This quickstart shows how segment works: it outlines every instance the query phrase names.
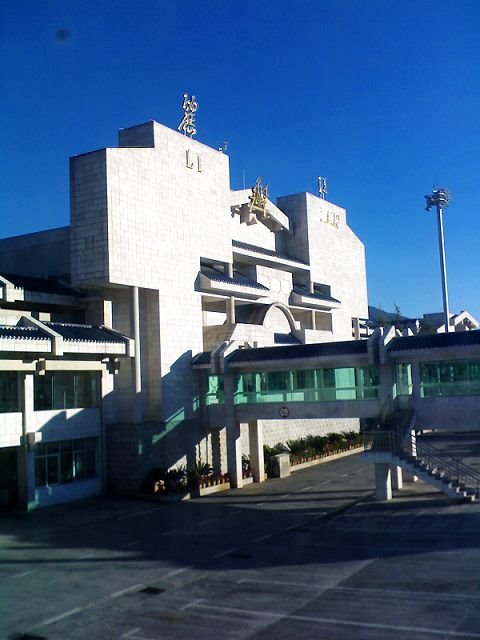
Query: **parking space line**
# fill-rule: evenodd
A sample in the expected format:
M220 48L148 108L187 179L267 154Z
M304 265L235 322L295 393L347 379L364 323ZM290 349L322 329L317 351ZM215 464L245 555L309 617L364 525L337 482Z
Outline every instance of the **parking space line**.
M110 598L116 598L133 591L138 590L142 587L144 586L144 585L140 583L116 592L110 594Z
M122 545L118 548L122 549L130 547L140 543L140 541L139 540L135 540L130 542L129 542Z
M41 622L40 624L46 626L54 623L57 622L77 613L81 612L83 610L82 609L78 607L73 609L72 609L56 616Z
M194 568L194 565L188 565L190 566L179 568L181 569L174 570L168 573L164 576L161 577L163 578L167 577L172 577L176 575L178 575Z
M39 571L39 569L32 569L34 570L25 571L20 573L14 574L9 577L13 578L21 578Z
M188 603L180 608L180 611L184 611L191 607L204 601L204 598L199 598L195 600L189 603Z
M306 491L307 491L314 488L314 485L309 485L311 486L303 487L300 489L293 492L294 493L300 493Z
M157 507L153 508L147 509L140 511L139 511L122 516L117 517L117 520L120 521L136 517L150 513L161 510L161 507Z
M214 559L218 559L236 551L236 548L230 548L214 556Z
M273 533L269 533L271 534L264 535L258 538L253 541L253 544L259 543L266 540L272 538L275 534Z
M358 628L400 632L413 633L444 637L447 635L450 637L463 638L480 639L480 633L472 632L465 632L450 630L425 627L418 627L403 625L397 625L382 623L364 622L362 621L299 615L295 614L286 614L264 611L204 604L200 603L196 604L191 603L192 608L222 612L225 614L230 613L235 613L273 620L278 619L329 625Z

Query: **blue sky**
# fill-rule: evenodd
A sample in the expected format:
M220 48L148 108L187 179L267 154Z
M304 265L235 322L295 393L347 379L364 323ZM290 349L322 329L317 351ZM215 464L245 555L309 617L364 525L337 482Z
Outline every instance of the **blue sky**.
M424 211L424 197L436 182L452 192L452 203L444 216L451 309L467 309L480 318L480 216L479 159L480 137L480 2L455 0L294 0L189 0L94 0L5 0L0 5L0 117L3 126L0 144L0 238L69 224L68 157L105 146L116 146L117 129L153 119L175 128L180 120L182 95L185 91L198 96L197 139L215 147L228 140L233 188L252 185L257 175L270 184L271 196L315 190L317 175L328 176L329 200L347 208L348 222L366 245L370 303L390 311L396 303L407 316L442 310L435 215Z

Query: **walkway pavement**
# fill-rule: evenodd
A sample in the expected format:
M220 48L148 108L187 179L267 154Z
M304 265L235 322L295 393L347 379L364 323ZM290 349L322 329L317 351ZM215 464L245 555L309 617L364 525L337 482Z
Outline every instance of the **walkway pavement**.
M480 638L480 506L459 504L422 484L408 485L396 502L377 503L372 500L373 470L357 455L298 472L287 478L169 506L135 500L99 500L22 515L2 517L0 524L0 637L64 639L197 640L283 639L374 640L452 638Z

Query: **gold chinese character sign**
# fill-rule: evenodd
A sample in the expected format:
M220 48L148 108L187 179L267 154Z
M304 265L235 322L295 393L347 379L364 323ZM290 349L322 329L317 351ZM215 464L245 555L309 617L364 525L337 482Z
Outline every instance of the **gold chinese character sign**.
M198 107L195 96L190 97L185 93L183 97L183 103L182 107L184 112L183 118L177 128L178 131L183 131L184 135L188 135L191 137L197 133L195 125L195 112L197 111Z
M248 197L250 201L249 208L250 212L260 212L265 214L267 205L268 191L268 184L264 187L262 187L261 178L257 177L255 186L252 189L252 195Z

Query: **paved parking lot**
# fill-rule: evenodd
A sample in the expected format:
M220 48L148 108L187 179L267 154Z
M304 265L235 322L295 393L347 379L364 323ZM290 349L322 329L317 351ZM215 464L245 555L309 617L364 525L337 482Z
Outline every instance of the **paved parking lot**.
M176 639L290 639L369 640L453 638L480 638L480 506L456 503L422 484L408 485L392 503L377 503L372 499L373 470L356 455L302 471L286 478L179 504L164 505L136 500L99 500L0 519L0 638L10 638L87 639L171 640Z

